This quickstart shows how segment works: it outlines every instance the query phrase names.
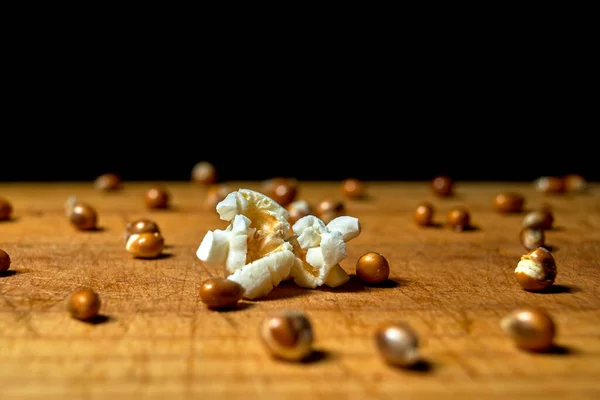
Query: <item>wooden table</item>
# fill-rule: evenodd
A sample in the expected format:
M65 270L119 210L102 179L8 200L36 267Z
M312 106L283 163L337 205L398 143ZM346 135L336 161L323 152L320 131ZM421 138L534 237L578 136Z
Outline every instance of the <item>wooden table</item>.
M354 277L338 289L302 289L289 282L278 286L267 298L244 302L241 308L227 312L211 311L199 300L198 289L203 279L220 274L203 266L195 253L206 231L226 227L215 211L204 206L206 188L186 182L126 182L121 192L105 193L81 183L1 183L0 195L10 200L14 208L14 219L0 223L0 246L12 257L12 268L0 278L0 399L38 397L46 399L247 398L459 398L598 398L600 391L600 186L593 183L586 194L545 195L534 191L532 184L457 182L455 198L435 199L426 182L368 182L369 199L346 201L347 213L360 219L363 233L348 243L348 256L340 265L352 275L357 258L369 250L383 253L391 265L390 285L367 287ZM523 193L526 209L548 204L553 207L557 227L546 234L559 269L554 291L542 294L523 291L512 275L523 251L517 237L523 215L502 215L493 210L492 197L501 190ZM257 333L259 322L268 314L281 309L303 309L314 323L316 356L310 363L286 363L272 359L262 346ZM533 305L543 307L553 315L558 327L557 350L547 354L533 354L516 349L500 328L499 320L513 309ZM387 366L377 354L372 334L379 323L397 320L408 321L421 336L425 369L404 370ZM133 259L124 249L122 235L126 221L145 216L157 221L167 241L166 257L154 260ZM458 233L443 227L419 228L412 221L413 209L424 199L436 206L436 220L443 224L447 210L458 203L468 207L477 230ZM72 319L64 308L67 296L81 285L93 287L101 294L103 323L91 324ZM97 207L101 229L95 232L76 231L67 223L63 205L71 194ZM339 197L339 182L300 182L299 197L313 203L327 196ZM143 195L154 183L163 185L171 191L173 209L161 211L145 210ZM231 182L232 187L258 189L260 182Z

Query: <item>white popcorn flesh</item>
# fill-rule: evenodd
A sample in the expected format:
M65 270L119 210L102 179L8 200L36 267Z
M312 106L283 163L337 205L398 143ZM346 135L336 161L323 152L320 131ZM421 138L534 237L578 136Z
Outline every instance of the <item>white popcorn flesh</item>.
M254 234L255 230L256 229L250 228L251 221L246 217L242 215L236 215L231 225L231 233L229 239L229 249L225 263L225 271L231 273L238 269L242 268L246 263L248 248L248 237Z
M208 231L201 243L195 255L208 266L216 266L225 264L229 248L230 231L226 230L216 230L212 231Z
M288 235L290 228L288 220L290 216L288 211L271 198L259 192L247 189L239 189L238 191L229 193L226 198L217 204L216 209L222 220L230 221L238 214L244 215L252 221L254 227L267 231L277 233L281 233L284 237Z
M229 221L234 219L235 215L240 214L244 214L248 206L247 201L244 196L239 196L237 192L231 192L221 201L216 205L216 210L222 220Z
M217 212L222 220L231 222L225 230L208 231L195 254L208 266L222 266L224 274L227 278L237 282L244 287L244 297L248 299L256 299L267 295L284 280L293 279L298 286L309 288L315 288L324 284L331 287L336 287L348 281L350 277L339 264L347 256L346 242L360 235L361 228L357 218L346 216L338 217L326 224L316 216L310 215L301 218L291 227L289 221L290 215L288 211L271 198L259 192L247 189L241 189L230 193L216 206Z
M350 216L339 216L334 219L327 224L327 228L331 231L336 231L341 233L345 242L355 238L359 235L361 231L361 227L358 218Z
M254 299L266 296L283 280L288 276L295 258L294 254L291 250L291 246L286 242L284 249L275 251L261 258L246 265L229 276L228 279L239 283L244 289L244 297L248 299Z
M349 281L349 276L338 264L347 257L346 242L358 236L361 230L358 219L351 217L337 217L327 225L316 216L310 215L301 218L291 227L297 238L296 255L299 260L292 268L291 274L295 283L302 287L313 288L326 284L331 287L335 287ZM335 269L335 274L331 276L331 271Z
M331 287L335 287L341 285L349 280L349 276L341 267L339 263L326 263L323 256L323 253L320 247L307 248L305 259L308 264L320 272L314 280L307 279L311 281L310 285L314 285L319 286L324 284Z
M529 259L521 259L518 264L514 272L517 273L522 273L533 278L537 280L545 280L546 278L543 267L537 263L533 260Z
M346 246L345 242L341 233L337 231L330 232L326 232L322 233L321 237L320 248L322 252L323 256L323 260L325 264L330 265L334 265L345 259L347 255L346 250Z
M298 242L303 249L318 246L320 245L321 237L321 233L328 232L328 230L324 222L316 216L308 215L299 219L292 227L293 232L297 235Z
M308 248L305 254L305 258L306 262L316 269L322 268L325 264L323 254L320 247Z
M340 264L335 264L330 270L325 279L324 284L329 287L334 288L340 286L349 281L350 277L346 271L342 268Z

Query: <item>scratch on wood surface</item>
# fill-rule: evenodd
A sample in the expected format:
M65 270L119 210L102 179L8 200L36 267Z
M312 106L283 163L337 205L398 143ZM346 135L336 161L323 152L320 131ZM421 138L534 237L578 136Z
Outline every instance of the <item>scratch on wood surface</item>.
M419 269L414 267L414 265L417 261L421 261L423 265L424 264L428 264L430 261L430 257L428 257L425 251L419 250L418 250L409 257L407 259L405 263L407 269Z
M411 281L411 283L417 286L424 292L427 294L428 298L427 297L428 304L434 303L437 305L441 305L441 302L439 300L438 296L435 295L433 291L429 288L427 284L419 280L415 279ZM404 295L406 294L402 291L399 292ZM421 304L413 300L415 303L420 305Z
M18 310L16 306L6 297L4 295L0 295L4 301L9 307L11 310L11 312L15 318L15 322L22 322L28 332L32 334L35 338L40 336L39 332L32 326L30 318L31 316L31 309L24 311Z
M189 272L189 268L184 268L184 272L179 289L179 294L184 293L188 278ZM182 310L182 304L184 300L184 296L180 295L178 298L177 310L180 311Z
M464 333L468 335L471 334L471 329L473 322L467 315L465 311L462 309L460 309L456 312L460 315L456 318L456 320L461 328L463 329Z
M238 329L238 326L234 319L226 313L224 312L217 312L224 321L235 331L239 330Z
M434 320L430 318L425 314L419 314L420 319L425 326L427 327L429 331L435 331L435 329L437 325Z
M101 268L102 264L100 261L100 255L97 251L93 257L88 264L83 267L87 272L87 279L86 286L93 288L97 288L102 281L103 275L98 273L98 269Z
M338 310L344 322L344 327L343 331L347 332L351 332L353 324L353 322L347 314L342 308L339 299L335 296L329 300L332 302L337 310Z
M189 341L189 345L186 363L185 376L186 391L190 392L194 382L195 372L196 348L196 332L197 314L195 311L191 319L190 317L190 323L191 325L190 330Z
M489 249L484 261L486 266L485 281L486 285L495 285L495 277L499 275L503 279L505 284L509 286L514 283L514 278L512 275L513 269L509 263L511 259L502 253L499 247L495 247ZM515 265L516 268L516 262L518 262L518 258L516 258Z
M478 372L468 364L466 354L459 354L456 350L451 350L451 347L447 347L445 353L465 372L468 377L473 379L479 376ZM461 349L462 352L466 351L465 349Z
M48 311L53 309L57 307L63 308L68 298L68 295L62 294L59 296L55 296L48 298L44 299L44 301L41 305L36 301L35 303L33 302L30 303L30 307L31 311ZM37 310L34 309L34 305L36 305Z
M366 374L363 374L362 371L355 373L349 368L345 364L343 360L337 363L344 376L346 381L351 381L360 383L360 386L364 389L364 393L370 397L381 399L391 399L390 395L388 395L380 391L376 381Z
M160 287L158 283L158 269L156 268L152 268L151 280L150 284L151 282L152 289L154 289L154 298L156 299L160 298Z
M203 279L207 279L215 277L215 275L214 271L213 271L206 266L204 262L200 262L198 265L200 266L201 271L205 272L204 273Z
M456 322L457 326L461 329L463 333L469 335L471 332L472 321L470 319L463 308L455 310L437 299L433 297L428 300L432 303L436 304L436 308L448 315L452 320ZM436 328L436 324L431 322L426 318L422 318L422 319L428 327L428 328L432 330ZM432 292L425 285L421 283L417 283L423 290L432 295Z
M393 290L398 293L400 293L403 297L407 299L412 303L418 306L419 307L422 305L414 299L407 293L403 290L402 290L401 286L399 286L393 289Z

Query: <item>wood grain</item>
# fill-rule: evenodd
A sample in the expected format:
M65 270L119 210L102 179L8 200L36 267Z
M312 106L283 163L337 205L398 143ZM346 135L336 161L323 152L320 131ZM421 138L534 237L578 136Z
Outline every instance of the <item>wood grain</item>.
M0 195L12 201L15 219L0 223L0 247L12 256L11 270L0 277L0 394L1 398L83 399L208 398L322 398L353 399L376 398L597 398L600 394L600 186L593 184L587 194L543 195L526 183L457 182L455 198L435 199L426 182L368 182L368 199L345 201L347 212L361 221L362 233L348 244L348 256L340 265L353 275L355 261L367 251L381 252L392 266L390 283L380 287L363 286L354 276L347 285L336 289L301 289L290 283L280 285L265 299L246 301L234 312L207 311L197 293L202 280L220 273L204 267L194 254L206 231L226 227L214 210L204 207L205 188L187 182L132 182L116 193L101 193L86 183L0 183ZM546 294L524 292L512 275L523 250L517 237L523 215L500 215L491 207L494 194L511 190L526 195L526 209L550 203L555 213L556 228L546 233L559 269L554 290ZM275 361L265 352L257 334L258 324L269 313L283 309L303 309L313 321L317 353L310 363L297 364ZM558 326L557 350L549 354L532 354L517 350L499 328L499 320L512 309L530 305L542 306L552 314ZM384 364L374 348L373 333L378 324L394 320L408 321L422 337L423 369L413 371L396 369ZM168 256L155 260L136 260L125 252L121 237L126 222L142 216L157 220L166 238ZM423 199L433 203L436 221L442 224L449 207L460 204L468 206L477 230L459 233L441 227L421 228L413 224L412 211ZM101 293L103 321L92 325L71 319L65 309L66 296L83 284ZM96 232L76 232L67 222L62 206L71 194L97 207L101 229ZM142 203L145 191L154 184L162 184L172 192L172 210L147 211ZM300 182L299 196L313 203L327 196L340 197L338 182ZM259 182L232 182L233 187L259 188Z

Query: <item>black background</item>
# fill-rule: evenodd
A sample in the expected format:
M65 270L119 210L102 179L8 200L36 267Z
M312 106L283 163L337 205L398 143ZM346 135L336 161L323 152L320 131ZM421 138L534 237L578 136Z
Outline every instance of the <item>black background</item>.
M91 180L103 172L116 172L126 180L188 180L193 164L204 159L216 165L220 180L251 180L282 176L308 180L335 180L352 177L370 180L423 180L445 173L459 180L532 180L540 176L579 173L591 181L600 180L595 139L598 135L596 63L588 50L561 41L513 47L502 41L461 43L429 42L429 46L392 47L346 42L337 48L299 49L264 48L262 52L239 43L236 52L226 54L222 47L195 51L170 44L145 42L145 46L108 47L101 44L50 46L38 37L34 48L10 60L4 93L3 126L0 132L0 181L66 181Z
M290 132L291 135L315 135L311 138L294 137L285 139L278 139L279 128L270 132L258 130L247 134L264 142L245 142L246 138L230 137L231 133L190 133L188 137L180 134L155 133L156 137L146 144L124 143L119 138L103 134L81 133L88 141L81 142L74 136L60 143L31 144L35 139L29 141L18 139L11 147L12 156L2 158L0 178L4 181L90 181L103 172L116 172L126 180L187 180L196 161L207 160L215 164L220 180L249 180L285 176L308 180L336 180L353 177L369 180L427 180L438 174L447 174L458 180L532 180L542 175L562 175L568 173L581 173L589 180L599 180L595 157L590 151L594 146L578 151L551 140L552 145L538 146L532 141L522 141L517 137L508 138L509 144L494 144L495 137L466 137L449 133L447 138L428 138L427 134L412 136L411 132L405 134L354 132L329 133L332 137L325 138L326 133L303 131ZM71 141L73 147L68 149L61 146ZM138 133L143 138L146 133Z
M311 99L311 106L296 101L282 105L273 100L257 105L249 97L236 106L195 103L193 107L182 99L172 102L135 99L136 105L129 107L125 101L113 101L111 107L92 101L83 104L67 103L63 110L53 106L51 111L23 117L18 126L5 130L0 159L0 181L88 181L105 172L116 172L126 180L188 180L193 164L204 159L216 165L220 180L250 180L284 176L308 180L336 180L353 177L369 180L427 180L437 174L447 174L458 180L532 180L542 175L582 174L589 180L600 180L595 139L596 134L588 131L598 128L577 110L555 107L511 111L497 102L481 105L475 100L463 101L457 106L448 98L432 104L403 104L392 99L380 99L370 103L358 95L350 100L337 98L335 106Z

